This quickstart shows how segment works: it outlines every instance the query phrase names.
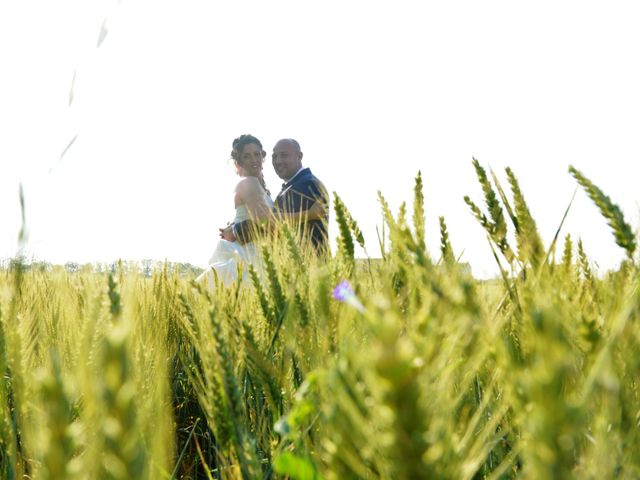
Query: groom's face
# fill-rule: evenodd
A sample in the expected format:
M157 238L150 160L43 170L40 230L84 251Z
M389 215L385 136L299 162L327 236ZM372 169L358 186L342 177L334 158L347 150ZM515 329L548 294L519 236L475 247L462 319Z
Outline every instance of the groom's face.
M274 146L272 157L272 163L275 171L278 176L285 181L290 179L302 166L301 162L303 154L293 143L287 140L281 140Z

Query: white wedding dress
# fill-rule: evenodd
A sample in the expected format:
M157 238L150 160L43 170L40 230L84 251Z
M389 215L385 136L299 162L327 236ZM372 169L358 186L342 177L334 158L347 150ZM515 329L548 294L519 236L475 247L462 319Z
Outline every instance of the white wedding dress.
M258 272L261 272L260 261L260 254L253 242L242 244L221 239L218 243L208 263L209 264L205 271L197 277L196 281L202 281L205 277L211 289L215 286L215 275L225 286L229 286L238 279L238 265L242 264L242 277L245 282L249 280L248 265L252 263ZM240 205L236 207L233 223L238 223L250 219L249 211L245 205ZM264 195L266 204L272 209L274 204L269 196L265 191Z

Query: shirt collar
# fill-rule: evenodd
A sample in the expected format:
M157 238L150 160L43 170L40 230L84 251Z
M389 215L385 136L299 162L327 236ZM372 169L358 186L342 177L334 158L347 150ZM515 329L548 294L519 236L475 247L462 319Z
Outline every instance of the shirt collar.
M283 185L289 185L294 179L297 176L305 169L305 167L301 167L297 172L286 181Z

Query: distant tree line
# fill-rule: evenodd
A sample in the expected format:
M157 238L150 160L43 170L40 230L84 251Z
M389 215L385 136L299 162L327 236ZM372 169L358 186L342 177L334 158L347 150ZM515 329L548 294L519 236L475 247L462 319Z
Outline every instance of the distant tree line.
M161 269L166 268L170 271L177 271L180 276L187 276L191 275L195 276L202 272L202 268L189 263L179 262L166 262L149 259L145 259L140 261L124 261L120 260L107 263L100 262L86 263L81 263L69 261L63 264L57 264L39 260L30 259L26 257L0 258L0 270L12 271L18 268L24 271L33 271L50 272L55 270L61 268L70 273L84 272L107 273L114 273L121 269L125 272L138 272L147 277L151 277L154 271Z

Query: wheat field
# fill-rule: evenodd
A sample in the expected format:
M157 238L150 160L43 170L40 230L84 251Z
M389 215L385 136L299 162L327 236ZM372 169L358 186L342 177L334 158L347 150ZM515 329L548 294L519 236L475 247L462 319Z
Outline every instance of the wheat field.
M640 478L640 296L636 237L617 206L598 187L573 167L569 171L609 222L616 243L627 255L618 270L597 276L581 243L559 230L549 246L543 243L514 173L507 168L505 185L474 160L482 200L465 197L472 216L485 229L502 277L490 282L476 280L457 263L444 218L440 218L440 246L426 248L422 176L417 176L411 204L392 214L382 194L378 198L386 222L380 240L382 260L354 259L355 244L366 247L359 227L340 198L334 194L337 246L335 255L319 258L296 240L295 228L285 224L262 245L262 266L249 269L249 281L228 288L197 283L194 275L166 265L147 275L130 262L105 271L86 266L73 273L62 267L27 264L17 259L0 273L0 475L5 479L239 479L419 479L423 478L488 479Z

